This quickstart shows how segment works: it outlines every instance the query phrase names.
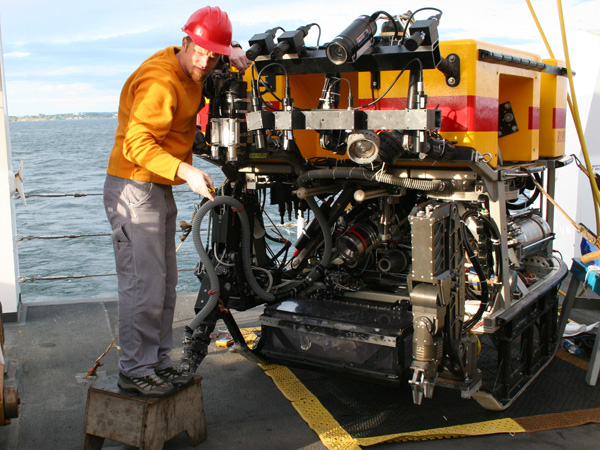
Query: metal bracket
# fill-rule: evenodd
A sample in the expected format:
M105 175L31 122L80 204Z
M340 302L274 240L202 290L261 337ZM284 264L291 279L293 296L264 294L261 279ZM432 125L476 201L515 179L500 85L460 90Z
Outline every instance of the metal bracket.
M371 71L371 89L377 90L380 89L381 85L381 81L380 72L378 71Z
M499 117L498 122L498 136L499 138L518 132L519 130L512 107L510 101L507 101L500 105L499 106L498 111Z
M460 58L457 54L451 53L446 58L442 58L440 62L437 67L445 76L447 85L451 87L457 87L460 83Z

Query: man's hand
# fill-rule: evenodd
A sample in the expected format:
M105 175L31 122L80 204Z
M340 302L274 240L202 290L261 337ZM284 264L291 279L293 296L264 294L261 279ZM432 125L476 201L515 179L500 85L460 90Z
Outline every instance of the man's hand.
M231 53L229 56L229 60L232 66L234 66L237 70L243 74L245 73L245 70L249 68L252 62L246 56L246 52L242 48L238 47L232 47Z
M210 188L214 193L214 183L210 176L207 173L184 162L181 162L177 171L177 176L185 180L194 193L195 192L211 200L215 200L211 193Z

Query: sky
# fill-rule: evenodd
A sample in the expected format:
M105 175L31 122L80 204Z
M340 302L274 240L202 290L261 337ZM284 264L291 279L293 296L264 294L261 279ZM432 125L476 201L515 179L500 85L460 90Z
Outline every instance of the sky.
M0 68L5 79L6 112L14 116L86 112L117 112L120 90L128 77L142 61L157 51L171 45L180 45L183 35L181 28L193 12L208 3L177 0L53 0L0 0L0 30L3 52ZM549 55L525 0L379 0L375 2L360 0L287 0L283 2L256 0L219 0L207 4L218 5L230 15L234 30L234 38L246 48L249 38L276 26L289 30L312 23L318 23L322 30L321 43L331 40L359 16L382 10L394 15L424 7L436 7L443 10L439 31L441 40L472 39L535 53L545 58ZM575 90L583 127L588 135L596 129L600 108L594 105L595 119L587 121L593 96L600 99L600 23L600 0L562 0L570 60L575 74ZM593 228L592 209L582 190L577 195L573 180L580 176L574 163L557 172L556 200L571 216ZM556 57L564 61L557 0L530 0ZM555 226L560 250L566 259L570 257L578 240L571 224L559 214ZM567 120L567 154L581 154L572 120ZM592 144L592 162L600 172L600 152L597 144ZM305 44L315 46L318 38L317 28L311 28ZM430 13L424 10L416 18L426 19Z
M119 94L124 82L143 60L158 50L171 45L180 45L183 35L181 28L191 13L207 3L173 0L118 0L89 1L83 0L0 0L0 27L2 39L7 110L10 116L83 112L113 112L117 110ZM325 1L319 0L255 1L221 0L218 5L229 14L234 28L234 38L247 48L248 40L255 34L278 25L289 31L315 21L322 29L321 43L329 41L360 15L381 10L396 14L426 6L438 7L444 11L439 29L441 40L474 39L524 50L549 57L525 0L379 1L367 7L364 0ZM562 4L565 18L571 60L576 76L576 86L581 85L584 109L587 105L589 87L594 85L598 69L600 0L564 0ZM557 0L531 0L556 57L564 59L558 17ZM313 27L306 39L308 46L317 44L318 31ZM416 17L424 19L431 14L424 10Z

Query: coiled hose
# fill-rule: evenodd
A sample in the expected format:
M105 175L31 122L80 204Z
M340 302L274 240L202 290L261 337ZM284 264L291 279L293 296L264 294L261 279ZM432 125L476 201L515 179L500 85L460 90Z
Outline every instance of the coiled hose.
M226 196L219 196L214 201L210 201L206 203L199 209L194 218L191 232L194 245L209 279L210 288L208 301L192 320L189 325L190 330L194 330L213 310L218 302L220 291L219 279L212 261L204 248L200 233L201 224L204 217L209 211L216 207L223 205L229 205L237 214L241 224L242 260L242 264L246 278L253 291L263 299L267 301L275 301L275 296L265 291L256 280L252 272L249 225L247 215L241 202L232 197Z
M326 217L313 198L308 198L307 202L322 229L325 242L324 256L320 265L311 272L300 285L275 295L263 289L254 276L252 269L251 242L248 218L243 206L237 199L227 196L219 196L213 201L207 202L199 209L194 218L191 232L194 245L208 276L210 287L208 300L204 306L191 321L188 327L191 331L199 326L213 310L218 302L220 286L218 277L212 261L204 248L200 232L202 220L207 213L214 208L223 205L228 205L237 213L241 226L242 267L247 281L254 293L267 302L273 302L281 300L287 296L302 291L319 279L325 266L330 262L333 244Z
M205 268L210 283L209 298L207 302L190 323L189 327L192 331L206 318L215 307L219 298L219 281L215 268L202 243L200 232L200 226L205 214L217 206L228 205L238 214L241 225L242 265L246 279L253 292L262 299L269 303L281 300L288 296L300 293L320 279L331 259L333 246L332 238L327 218L313 197L306 198L307 203L321 227L324 241L324 248L323 257L319 265L312 270L299 285L275 294L265 291L255 278L252 270L251 243L248 218L241 202L232 197L221 196L212 201L205 203L198 211L194 218L192 225L192 236L195 247ZM360 168L334 168L336 169L313 170L302 173L298 178L298 186L304 186L308 181L318 179L353 179L373 181L411 189L430 191L443 191L446 187L446 182L439 180L424 180L398 177L390 174L380 173Z

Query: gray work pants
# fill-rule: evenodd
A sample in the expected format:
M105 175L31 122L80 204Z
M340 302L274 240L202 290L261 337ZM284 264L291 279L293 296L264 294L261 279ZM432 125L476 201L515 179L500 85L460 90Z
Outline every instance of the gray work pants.
M172 329L176 295L177 271L175 241L177 211L171 186L125 179L107 175L104 188L104 202L107 215L112 228L112 236L118 279L119 313L119 340L122 351L119 363L120 372L129 377L142 377L171 366L172 362L169 355L172 348Z

